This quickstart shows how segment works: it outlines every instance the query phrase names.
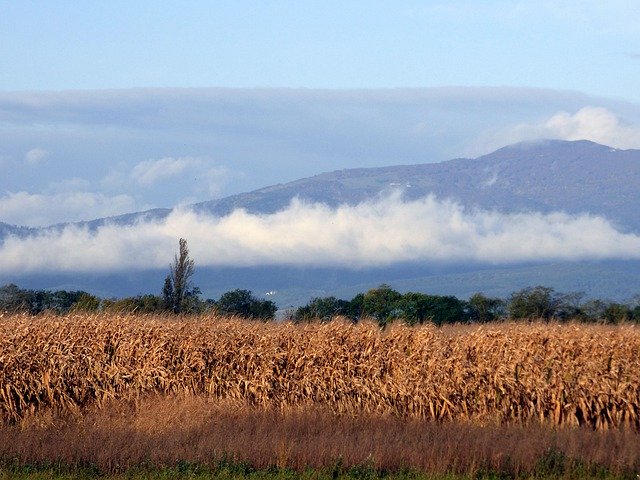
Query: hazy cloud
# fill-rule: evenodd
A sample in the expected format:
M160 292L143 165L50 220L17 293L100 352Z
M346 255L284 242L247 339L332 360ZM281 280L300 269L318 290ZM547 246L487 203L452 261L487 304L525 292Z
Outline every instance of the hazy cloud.
M181 158L166 157L156 160L148 160L138 163L132 170L132 176L138 183L144 186L150 186L159 181L167 179L183 173L187 170L201 167L203 162L201 159L187 157Z
M604 108L592 107L585 107L572 115L565 112L557 113L544 124L544 130L549 132L550 136L567 140L579 140L584 139L619 148L640 148L640 126L623 123L614 113Z
M28 226L44 226L74 220L90 220L96 218L131 212L136 206L134 201L129 195L122 195L108 196L103 194L83 191L76 191L47 194L33 194L23 191L14 193L9 193L0 198L0 220L7 223Z
M45 159L48 155L47 151L41 148L35 148L28 151L25 155L25 162L30 165L35 165L39 163Z
M597 133L601 125L609 129L601 141L617 140L620 146L634 143L635 125L640 124L640 105L595 98L578 93L542 89L489 87L483 88L442 87L421 89L353 90L257 89L147 89L49 92L0 92L0 143L3 155L13 159L11 175L0 176L0 192L28 192L48 195L51 182L64 183L70 175L83 177L92 187L69 186L69 191L89 191L107 197L124 195L135 199L138 205L169 207L189 201L203 201L290 181L328 171L351 168L438 162L461 156L478 156L517 141L549 137L576 137L588 130ZM28 150L45 146L57 160L39 162L36 176L32 168L19 168ZM588 105L597 105L616 117L618 123L608 127L602 118L585 119L576 114ZM73 210L76 220L90 217L95 211L88 207L84 212ZM545 125L560 112L570 112L564 117Z
M141 223L133 226L106 225L93 232L72 226L59 231L25 239L7 237L0 248L0 266L5 271L112 271L164 267L173 255L177 238L182 236L188 239L194 259L198 265L221 265L246 266L278 264L284 265L346 266L355 268L386 265L403 261L461 262L470 261L497 263L509 262L640 257L640 236L618 232L603 218L586 215L574 216L561 213L504 214L490 211L469 211L455 203L429 197L418 201L402 202L398 194L385 199L333 209L321 204L308 204L295 200L283 211L268 215L252 215L241 209L221 218L198 214L187 210L175 210L165 221Z
M588 106L578 110L573 114L565 111L561 111L537 123L524 123L494 132L486 137L482 144L487 148L494 149L507 144L525 141L544 139L579 140L588 140L615 148L628 149L640 148L640 124L623 121L619 116L607 108Z

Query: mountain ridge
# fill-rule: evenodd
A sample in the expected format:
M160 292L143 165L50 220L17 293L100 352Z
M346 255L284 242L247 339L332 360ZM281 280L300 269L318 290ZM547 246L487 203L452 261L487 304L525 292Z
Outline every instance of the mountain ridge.
M287 206L294 196L306 201L324 203L332 207L344 204L354 204L374 198L394 189L401 189L405 200L414 200L431 194L441 199L454 200L469 208L496 210L508 213L535 211L545 213L563 211L572 214L591 214L604 216L620 228L640 231L640 212L635 207L640 204L640 150L620 150L585 140L570 142L566 141L549 140L540 142L529 142L512 145L473 159L461 158L435 163L338 170L291 182L193 205L196 211L218 215L227 215L236 208L243 208L252 213L272 213Z
M335 207L345 204L352 205L376 198L395 190L401 190L405 200L414 200L430 195L458 202L466 207L501 211L506 213L562 211L571 214L602 215L622 230L640 231L640 181L640 150L620 150L585 140L570 141L542 140L505 146L491 153L474 158L457 158L440 162L335 170L281 184L271 185L255 190L186 206L199 213L224 216L239 208L255 214L269 214L286 208L294 198ZM161 220L170 214L173 208L155 208L148 210L78 222L63 223L39 228L15 226L0 222L0 239L10 234L22 236L44 230L60 229L70 225L95 229L106 224L130 225L140 221Z
M203 214L225 215L240 207L254 214L267 214L286 208L294 197L309 202L320 202L333 207L376 199L392 191L401 190L404 200L414 200L429 195L458 202L466 208L492 210L503 212L533 212L602 215L621 231L640 232L640 150L620 150L587 141L561 141L552 140L511 145L474 159L460 158L434 163L338 170L223 198L195 204L187 207ZM253 288L260 292L279 291L273 299L281 306L305 303L311 296L334 295L349 295L357 289L371 288L382 282L397 284L401 289L467 295L472 289L497 294L516 290L520 286L544 284L567 290L583 290L589 295L624 299L640 292L640 276L635 274L639 262L608 261L604 262L557 262L551 266L502 265L490 275L483 265L464 265L465 273L455 273L461 265L449 265L446 269L434 270L434 265L421 264L355 271L349 269L278 267L199 267L197 282L205 296L214 297L222 292L236 288ZM0 275L2 282L25 282L24 286L43 288L73 285L106 296L159 292L165 272L158 270L137 272L66 274L24 274ZM41 228L19 227L0 222L0 246L9 234L20 238L69 226L96 229L108 224L129 225L146 221L160 221L171 213L172 209L158 208L111 217Z

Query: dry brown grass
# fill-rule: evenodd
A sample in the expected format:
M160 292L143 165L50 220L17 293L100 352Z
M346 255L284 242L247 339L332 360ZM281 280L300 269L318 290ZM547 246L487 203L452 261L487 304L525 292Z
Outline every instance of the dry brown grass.
M503 423L570 425L584 424L599 429L625 426L640 429L640 329L633 326L604 326L573 324L514 323L437 328L432 326L410 327L398 324L381 331L372 323L351 324L339 321L323 324L260 323L217 317L186 319L157 316L139 317L112 314L55 316L0 316L0 416L4 422L18 422L35 413L49 410L69 412L99 406L113 399L135 402L146 394L190 394L242 402L254 406L283 409L293 406L321 405L338 414L389 414L405 418L470 421L480 424Z
M434 422L424 419L362 414L356 417L334 415L326 408L315 406L278 410L248 406L240 402L185 395L148 396L136 402L108 401L101 409L91 409L79 416L42 415L36 420L12 426L0 426L0 472L3 463L32 466L61 464L70 468L89 465L96 467L103 473L126 472L141 466L171 466L184 462L213 467L223 458L246 463L258 469L274 466L290 468L299 471L310 469L330 469L339 462L345 468L362 465L389 472L396 472L408 468L432 474L456 473L481 476L482 471L501 473L503 478L540 478L546 475L573 472L573 478L582 478L605 469L610 475L623 474L635 479L640 467L640 435L626 429L613 429L605 432L586 429L557 429L539 425L492 425L484 427L460 422Z

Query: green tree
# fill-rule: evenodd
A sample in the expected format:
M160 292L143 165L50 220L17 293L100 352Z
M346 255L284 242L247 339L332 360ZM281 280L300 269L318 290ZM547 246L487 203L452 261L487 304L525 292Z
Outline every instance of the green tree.
M364 293L358 293L354 298L350 300L348 305L346 314L349 318L355 322L359 321L362 318L364 310Z
M618 323L630 320L632 318L633 312L627 305L612 302L608 304L603 313L603 318L605 322L611 324Z
M192 288L191 278L195 272L195 265L194 260L190 258L186 239L179 238L179 252L174 256L174 261L170 266L170 271L164 283L162 295L164 305L176 314L188 311L191 304L193 304L192 297L196 297L200 293L199 289Z
M552 288L540 286L526 288L512 294L508 306L509 315L513 318L520 319L543 319L548 320L554 318L563 318L566 307L565 296L558 293Z
M327 321L337 316L350 316L350 302L332 297L318 297L314 298L306 305L297 309L294 315L295 321L301 321L318 320Z
M79 291L71 291L61 290L52 292L47 290L34 290L22 289L14 284L9 284L0 288L0 311L11 312L23 312L35 315L47 311L62 314L69 312L72 307L85 292Z
M71 308L71 311L76 312L95 312L99 310L101 302L100 298L93 295L87 293L83 293L73 305Z
M173 311L174 303L174 296L173 285L169 274L165 279L162 291L163 309L167 311Z
M370 316L376 319L381 326L383 326L392 321L399 314L398 303L401 298L401 294L386 284L382 284L378 287L370 290L364 294L362 306L362 316Z
M409 324L423 323L426 321L431 321L437 325L441 325L447 323L453 323L466 320L465 303L453 296L426 295L422 293L410 292L403 295L397 303L399 311L398 314Z
M29 291L21 289L16 284L7 284L0 288L0 311L11 313L24 312L29 312L31 304Z
M103 308L106 311L121 313L136 313L145 314L156 313L164 311L164 303L162 298L158 296L148 294L133 297L129 297L113 300L105 300L102 302Z
M236 315L247 318L253 318L267 320L273 319L277 310L275 303L271 301L258 299L249 290L237 289L223 294L217 302L215 302L215 307L218 313L222 315Z
M479 292L470 297L467 303L468 307L468 317L470 321L484 323L492 321L504 315L505 311L505 302L501 299L488 297Z

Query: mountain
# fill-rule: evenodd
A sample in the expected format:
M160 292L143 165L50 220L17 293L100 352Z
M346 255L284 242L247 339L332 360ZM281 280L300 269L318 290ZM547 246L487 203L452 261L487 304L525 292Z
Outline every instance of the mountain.
M320 202L333 206L358 203L395 189L402 189L405 199L416 199L432 194L442 199L453 199L466 206L509 212L536 211L540 212L563 211L569 213L590 213L604 216L624 230L640 231L640 150L619 150L587 141L549 141L522 143L502 148L490 154L474 159L456 159L440 163L341 170L199 204L193 206L198 211L223 216L240 207L252 213L271 213L283 208L295 197L313 202Z
M555 211L570 213L589 213L606 217L622 230L640 231L640 150L621 150L584 140L576 141L546 140L515 144L474 159L461 158L437 163L340 170L223 198L194 204L190 207L199 212L223 217L239 207L251 213L273 213L286 207L294 197L307 201L323 203L333 207L344 204L353 205L401 189L404 199L413 200L432 194L441 199L452 199L467 207L512 212L536 211L544 213ZM94 229L106 224L129 225L138 221L161 220L172 211L168 208L157 209L74 223ZM37 232L38 229L11 226L0 222L0 239L9 234L27 234ZM69 224L57 224L47 228L61 228Z
M452 199L469 208L489 209L504 212L543 212L562 211L573 214L586 213L604 216L622 231L640 232L640 150L619 150L587 141L549 141L511 145L475 159L456 159L439 163L339 170L191 206L195 211L223 216L240 207L252 213L271 213L286 207L293 198L335 206L342 204L356 204L399 189L407 201L432 194L441 199ZM440 266L417 264L368 269L272 267L223 268L199 267L196 282L206 297L215 298L223 292L236 288L249 288L260 294L276 291L272 298L281 306L303 304L312 296L335 295L345 298L384 282L404 291L412 290L455 295L465 297L477 291L503 296L522 287L544 284L562 291L584 291L590 296L624 300L640 292L640 261L560 262L544 265L458 265ZM50 288L85 289L104 296L119 296L159 292L166 271L100 274L32 274L9 278L0 277L0 284L12 281L28 288ZM171 209L156 209L75 224L95 229L107 223L129 225L139 221L159 220L169 215ZM0 223L0 243L6 235L28 236L41 230ZM62 224L46 228L59 230L66 225Z
M7 236L11 235L16 236L22 238L37 233L38 229L27 227L13 225L2 222L0 222L0 240Z

